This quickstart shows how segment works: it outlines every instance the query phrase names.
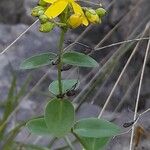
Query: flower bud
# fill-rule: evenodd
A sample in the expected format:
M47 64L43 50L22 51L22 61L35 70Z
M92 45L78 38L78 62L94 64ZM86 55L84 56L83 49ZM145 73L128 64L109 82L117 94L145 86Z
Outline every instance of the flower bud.
M34 7L31 12L31 15L35 17L37 17L43 12L44 14L44 8L41 6L36 6L38 7Z
M38 13L38 17L39 16L43 15L45 11L44 10L40 10Z
M89 22L94 23L100 23L100 19L95 10L91 9L92 8L87 8L85 12L85 14L87 18L89 21Z
M39 0L39 3L37 3L41 6L47 6L47 3L43 0Z
M96 9L97 16L98 15L101 19L101 17L105 16L106 12L107 11L103 8L100 8Z
M72 14L68 20L68 24L73 28L76 28L81 25L82 21L82 15L80 14L73 14L73 16Z
M39 18L41 23L46 23L48 21L48 17L45 15L40 15Z
M50 22L48 22L41 24L41 25L39 29L40 32L50 32L52 29L53 31L53 29L55 26L55 24Z

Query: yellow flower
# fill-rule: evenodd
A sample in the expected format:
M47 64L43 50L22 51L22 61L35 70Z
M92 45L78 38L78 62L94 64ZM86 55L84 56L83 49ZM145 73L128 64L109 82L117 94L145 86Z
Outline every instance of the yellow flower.
M68 24L73 28L76 28L82 24L82 15L80 14L73 14L73 16L72 14L68 20Z
M71 5L73 9L75 14L81 14L82 16L82 25L83 23L86 27L88 25L88 21L85 16L83 11L80 5L78 4L73 0L43 0L46 2L51 4L49 8L46 10L45 15L46 15L50 18L54 18L61 14L68 5Z

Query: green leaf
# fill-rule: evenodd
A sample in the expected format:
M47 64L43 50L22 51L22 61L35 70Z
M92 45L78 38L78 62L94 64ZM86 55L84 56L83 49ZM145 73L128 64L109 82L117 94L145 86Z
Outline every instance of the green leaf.
M73 132L78 135L84 137L94 138L111 137L119 133L121 129L116 125L112 123L102 119L92 118L86 118L88 119L83 119L79 121L74 125L74 129Z
M62 80L62 93L66 93L67 91L72 89L76 84L80 84L78 82L78 80L74 79L70 80ZM49 91L55 95L58 95L59 94L59 90L58 81L59 80L54 81L50 84L49 89Z
M37 118L39 119L34 119L28 122L26 125L30 132L38 135L50 135L49 131L46 125L45 120L44 118Z
M5 120L7 120L8 117L11 112L13 111L14 103L12 102L14 102L16 87L16 75L13 75L13 79L11 83L11 87L9 89L8 95L6 100L6 104L3 114L2 124Z
M120 128L116 125L112 123L102 119L92 118L86 118L88 119L83 119L78 121L74 126L73 132L78 139L79 139L81 143L84 147L87 150L100 150L104 149L104 148L110 139L112 137L120 132Z
M45 118L46 124L48 128L50 133L54 136L58 137L62 137L68 133L69 132L70 132L72 127L74 123L74 114L75 116L74 108L72 104L72 103L65 99L54 99L48 103L45 110Z
M89 56L86 55L82 53L76 52L66 52L68 53L64 53L63 56L63 62L67 64L72 65L84 67L97 67L98 65L98 64L94 59Z
M79 138L81 143L84 147L86 150L100 150L104 149L106 145L110 139L110 138L107 137L103 138L92 138L78 137Z
M56 58L56 54L54 53L48 52L50 53L44 53L36 55L33 56L23 61L20 66L21 69L33 69L48 65L49 65L53 62L51 61Z

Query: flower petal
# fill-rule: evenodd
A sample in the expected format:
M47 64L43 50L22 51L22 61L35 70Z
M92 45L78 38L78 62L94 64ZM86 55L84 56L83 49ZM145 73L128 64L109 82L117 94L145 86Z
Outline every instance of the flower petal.
M75 13L78 14L84 14L82 9L80 5L75 2L71 2L71 4Z
M86 18L82 9L80 5L75 2L71 2L73 9L76 14L82 14L83 18L82 20L82 24L84 24L86 26L89 24L87 19Z
M45 15L49 17L50 18L54 18L61 14L68 4L68 1L64 0L59 0L55 2L46 10Z
M42 0L48 3L52 3L51 4L57 1L58 0Z
M72 14L68 20L69 25L73 28L76 28L82 24L82 18L81 14L73 14L73 16Z
M86 26L88 26L89 23L86 17L84 16L82 20L82 24Z

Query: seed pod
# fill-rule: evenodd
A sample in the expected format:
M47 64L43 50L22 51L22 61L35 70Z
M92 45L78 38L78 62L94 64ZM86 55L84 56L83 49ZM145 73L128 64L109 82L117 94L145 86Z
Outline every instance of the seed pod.
M37 3L41 6L47 6L47 3L45 1L41 0L39 0L39 3Z
M73 67L70 65L64 65L61 70L62 71L67 71L71 69Z
M52 60L52 65L57 65L58 63L58 59L54 60Z
M89 21L89 22L94 23L101 23L101 21L98 15L94 9L88 8L87 8L85 12L85 14L87 18Z
M134 121L128 122L123 124L123 128L124 127L126 128L131 126L138 120L138 116Z
M47 16L43 14L44 15L40 15L39 18L41 23L45 23L48 22L48 17Z
M133 125L134 123L134 121L130 122L128 122L123 124L123 127L126 128L127 128Z
M53 29L55 26L55 24L50 22L48 22L41 24L41 25L39 29L40 32L50 32L52 29L53 31Z
M75 96L76 95L76 91L75 90L71 90L66 93L66 94L68 97Z
M68 20L68 23L71 28L76 28L81 25L82 21L82 15L80 14L73 14L73 16L72 14Z
M97 16L98 15L101 19L101 17L105 16L107 11L103 8L100 8L96 9Z
M33 8L31 12L31 15L35 17L41 16L40 15L42 11L44 14L44 7L40 6L37 6Z

